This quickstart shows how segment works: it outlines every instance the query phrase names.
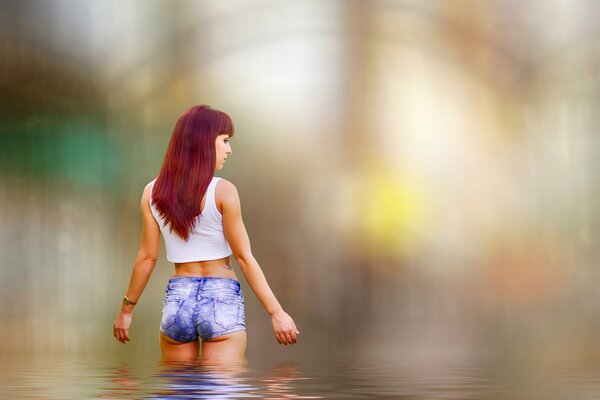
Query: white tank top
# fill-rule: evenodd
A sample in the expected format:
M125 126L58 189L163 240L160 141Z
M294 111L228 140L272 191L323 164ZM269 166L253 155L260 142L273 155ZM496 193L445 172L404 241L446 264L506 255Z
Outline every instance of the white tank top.
M150 191L150 206L152 213L160 228L163 238L164 238L168 261L176 263L211 260L225 258L233 253L224 235L222 221L222 215L216 207L215 194L216 185L220 177L213 177L207 189L205 198L206 198L204 207L201 213L201 217L197 217L187 242L180 238L174 231L170 233L170 227L165 226L164 219L160 216L159 212L152 203L152 192L154 183L156 178L151 182Z

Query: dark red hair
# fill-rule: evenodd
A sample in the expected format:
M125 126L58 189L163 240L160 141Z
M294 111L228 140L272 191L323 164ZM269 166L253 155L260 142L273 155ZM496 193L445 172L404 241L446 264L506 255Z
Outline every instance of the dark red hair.
M154 184L152 194L152 202L164 220L166 225L170 224L170 230L176 232L183 240L187 241L195 223L195 219L199 217L201 212L201 201L216 171L216 157L215 142L218 135L223 134L234 135L234 127L231 119L226 113L213 109L206 105L196 105L185 111L178 119L174 128L159 175Z

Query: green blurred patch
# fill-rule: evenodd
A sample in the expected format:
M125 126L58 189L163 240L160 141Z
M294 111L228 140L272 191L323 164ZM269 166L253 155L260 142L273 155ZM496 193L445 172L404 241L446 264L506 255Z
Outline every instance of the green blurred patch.
M100 123L89 121L66 120L62 121L42 118L29 118L25 121L5 120L2 123L0 138L0 172L4 175L20 176L35 179L57 179L81 186L106 187L116 185L121 165L121 160L118 143L105 130Z

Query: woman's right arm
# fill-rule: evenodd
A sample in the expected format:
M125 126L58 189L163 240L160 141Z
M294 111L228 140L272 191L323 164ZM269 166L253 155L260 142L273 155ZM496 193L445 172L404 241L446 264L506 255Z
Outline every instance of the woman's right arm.
M270 315L276 339L280 343L286 345L296 343L298 331L292 318L282 308L269 286L262 270L252 254L250 243L241 215L241 207L238 193L236 187L231 183L222 179L223 184L219 186L219 198L221 199L224 233L243 274L257 297Z
M155 266L158 255L160 236L160 229L150 210L149 199L149 185L147 185L142 195L140 207L141 207L142 221L143 228L138 253L134 262L128 288L125 294L130 300L137 303L150 278ZM127 305L122 302L120 311L113 325L113 336L122 343L130 340L128 331L132 320L132 313L134 305Z

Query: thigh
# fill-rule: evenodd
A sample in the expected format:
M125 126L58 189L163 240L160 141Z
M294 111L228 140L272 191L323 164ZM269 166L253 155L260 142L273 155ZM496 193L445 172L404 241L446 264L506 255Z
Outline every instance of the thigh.
M193 362L198 360L200 341L197 339L190 342L179 342L166 336L161 332L159 330L159 339L161 352L163 361L170 362L174 361L177 362Z
M210 339L202 341L202 360L205 361L217 360L236 361L244 359L247 340L246 330L238 330Z

